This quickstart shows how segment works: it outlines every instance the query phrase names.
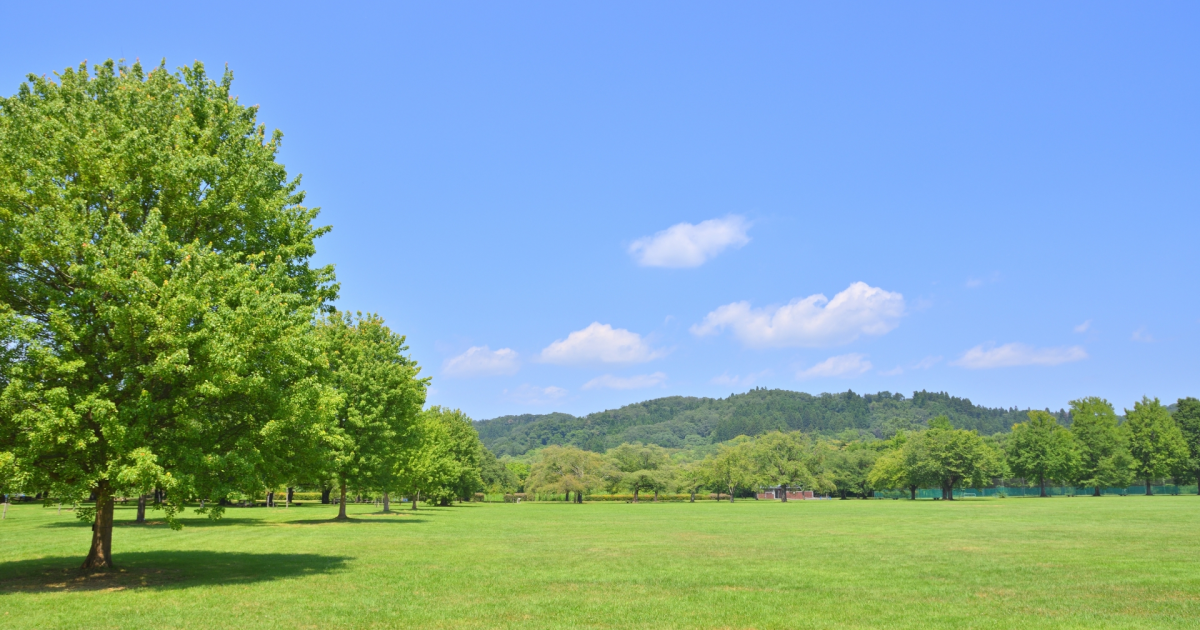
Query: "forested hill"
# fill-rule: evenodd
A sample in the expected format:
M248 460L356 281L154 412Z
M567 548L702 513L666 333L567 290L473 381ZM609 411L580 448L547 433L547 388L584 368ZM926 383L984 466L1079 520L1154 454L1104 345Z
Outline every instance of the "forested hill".
M482 441L498 456L516 456L547 444L572 444L598 453L625 442L639 442L670 447L686 447L728 440L739 435L755 435L775 429L832 434L855 428L886 438L899 430L923 427L929 418L945 414L956 427L976 430L986 435L1009 430L1014 423L1027 419L1024 410L982 407L944 393L916 392L911 398L888 392L862 395L852 392L815 395L785 390L756 389L721 399L686 397L666 397L579 417L563 413L513 415L475 422ZM1065 412L1059 412L1060 421L1068 422Z

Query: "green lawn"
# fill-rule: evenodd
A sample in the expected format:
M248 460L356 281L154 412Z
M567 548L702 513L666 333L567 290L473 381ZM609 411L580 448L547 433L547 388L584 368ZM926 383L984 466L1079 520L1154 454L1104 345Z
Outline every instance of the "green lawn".
M0 628L137 628L496 627L529 628L612 627L796 628L895 627L995 628L1198 627L1200 619L1200 497L1182 496L924 501L842 501L646 504L474 504L379 516L371 506L352 506L353 523L329 523L333 506L230 509L222 522L188 518L185 530L175 533L162 524L132 525L133 508L119 508L113 555L122 572L109 576L82 576L74 569L82 560L91 531L67 513L36 506L14 506L0 526Z

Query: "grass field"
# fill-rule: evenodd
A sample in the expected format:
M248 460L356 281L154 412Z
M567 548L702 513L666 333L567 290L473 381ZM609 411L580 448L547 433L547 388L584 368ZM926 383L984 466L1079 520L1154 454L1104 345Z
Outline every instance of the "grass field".
M325 522L336 512L333 506L231 509L220 523L188 518L184 531L172 532L164 524L133 525L133 508L118 508L113 554L121 572L108 576L82 576L75 569L86 551L90 530L67 513L32 505L14 506L0 526L0 628L315 628L433 627L572 628L834 628L857 627L988 628L1197 628L1200 622L1200 497L1182 496L931 501L842 501L649 504L473 504L380 516L372 506L351 506L354 523Z

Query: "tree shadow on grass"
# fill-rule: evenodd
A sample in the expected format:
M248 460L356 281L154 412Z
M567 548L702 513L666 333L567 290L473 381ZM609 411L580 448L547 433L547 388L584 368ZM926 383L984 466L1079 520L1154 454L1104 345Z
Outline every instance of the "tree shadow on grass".
M177 520L187 528L195 527L199 528L221 526L267 526L283 524L287 521L275 521L256 518L243 518L223 516L215 520L202 516L200 517L182 517ZM138 523L133 520L114 520L114 527L118 529L133 528L169 528L168 524L161 516L147 515L147 521L143 523ZM55 528L92 528L90 523L76 519L44 523L40 527Z
M11 576L0 579L0 597L7 594L87 591L115 591L131 589L152 589L159 590L252 583L301 577L334 572L343 568L350 557L300 553L248 553L189 550L121 553L113 554L118 570L105 572L85 572L78 569L83 556L64 556L0 563L0 575Z

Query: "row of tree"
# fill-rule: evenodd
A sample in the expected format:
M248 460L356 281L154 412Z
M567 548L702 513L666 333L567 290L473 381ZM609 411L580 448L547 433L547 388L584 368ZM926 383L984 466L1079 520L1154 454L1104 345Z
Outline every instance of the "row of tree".
M198 499L211 518L221 515L223 497L285 486L334 484L344 504L347 489L374 489L442 500L476 490L482 448L468 418L459 412L435 408L423 412L427 383L406 353L405 338L391 331L378 316L335 312L331 305L338 291L332 266L314 266L315 240L329 229L313 225L318 210L303 206L304 194L275 159L283 136L256 123L256 107L243 107L231 93L232 74L210 80L200 62L174 72L108 63L67 70L53 78L31 76L12 98L0 99L0 430L0 492L22 491L94 503L76 512L93 523L92 544L83 568L110 569L114 499L155 493L173 527L184 502Z
M1138 479L1144 480L1149 494L1154 479L1172 478L1180 482L1196 481L1200 473L1200 402L1193 398L1180 399L1174 415L1156 399L1142 399L1121 423L1110 402L1094 397L1071 402L1071 426L1067 428L1047 411L1032 411L1008 433L980 437L977 431L955 428L947 417L935 417L924 430L901 432L889 440L836 440L794 433L772 432L753 438L742 436L719 445L714 452L689 462L686 451L670 451L655 445L624 444L601 454L556 444L542 449L524 477L518 477L523 465L509 460L511 479L522 478L527 491L553 492L580 501L588 493L627 490L636 502L644 492L686 491L692 494L707 489L735 497L765 486L808 490L866 497L874 490L906 490L914 499L919 488L940 488L944 499L953 499L954 488L983 488L1009 479L1040 486L1043 497L1048 483L1091 487L1098 496L1105 487L1126 487Z

